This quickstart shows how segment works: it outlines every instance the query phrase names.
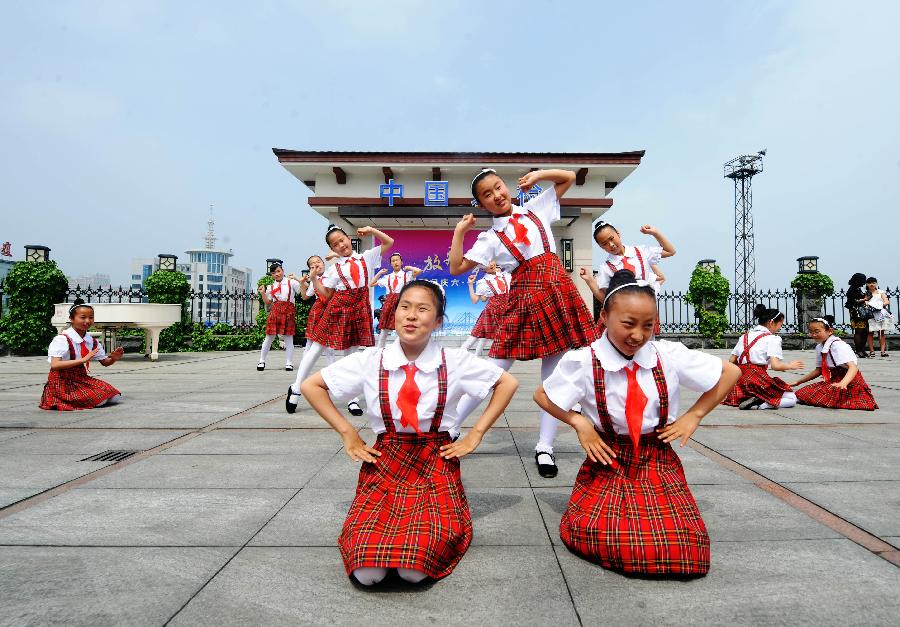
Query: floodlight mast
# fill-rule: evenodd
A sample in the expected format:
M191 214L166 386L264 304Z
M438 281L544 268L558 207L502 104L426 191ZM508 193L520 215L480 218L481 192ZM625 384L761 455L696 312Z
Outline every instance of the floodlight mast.
M754 244L752 206L752 178L763 171L763 157L766 153L765 149L754 155L745 155L734 158L724 164L724 177L734 181L735 249L735 268L734 291L736 299L733 325L739 329L750 328L752 321L753 300L756 289Z

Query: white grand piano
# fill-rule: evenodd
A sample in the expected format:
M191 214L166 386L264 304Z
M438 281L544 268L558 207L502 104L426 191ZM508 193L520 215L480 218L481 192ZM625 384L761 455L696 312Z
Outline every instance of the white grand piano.
M109 330L111 334L110 346L105 347L112 351L116 346L115 328L139 328L145 330L145 351L152 361L157 361L158 355L159 334L162 330L180 321L181 317L181 306L176 304L126 303L84 303L94 308L94 324L92 329ZM60 332L69 325L69 309L73 303L56 303L51 323Z

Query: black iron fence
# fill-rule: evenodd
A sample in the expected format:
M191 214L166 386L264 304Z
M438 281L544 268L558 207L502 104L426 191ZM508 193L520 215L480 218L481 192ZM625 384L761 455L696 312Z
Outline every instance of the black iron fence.
M661 292L658 297L658 304L662 334L699 333L698 322L693 305L688 303L683 292ZM801 318L797 293L793 290L767 290L750 294L750 303L762 303L768 308L777 309L785 314L785 322L782 331L786 333L803 333L807 330L798 322ZM846 331L850 329L849 313L845 306L846 294L844 290L821 296L822 314L834 316L836 328ZM738 296L730 293L726 314L731 324L727 332L742 333L747 329L737 327L733 322L736 317L735 313L738 306ZM883 288L890 301L889 309L893 312L900 312L900 288Z
M257 294L237 291L191 291L187 303L187 312L192 322L202 322L210 326L220 322L236 327L249 328L255 326L258 309ZM659 293L658 302L662 334L699 333L698 322L693 305L687 302L685 292L671 292ZM77 298L94 303L148 303L146 290L111 286L82 288L77 286L67 291L66 302L72 302ZM806 332L798 322L801 317L798 307L797 293L792 290L769 290L753 293L750 299L752 303L760 303L785 313L784 333ZM836 321L835 328L849 331L849 311L845 309L846 293L842 290L822 297L822 313L833 315ZM445 323L440 334L465 335L474 326L477 316L467 313ZM900 312L900 288L883 288L889 299L891 312ZM730 321L734 320L738 300L736 294L731 294L728 301L727 316ZM7 305L4 293L4 284L0 280L0 316L7 314ZM747 330L732 324L727 331L737 333Z

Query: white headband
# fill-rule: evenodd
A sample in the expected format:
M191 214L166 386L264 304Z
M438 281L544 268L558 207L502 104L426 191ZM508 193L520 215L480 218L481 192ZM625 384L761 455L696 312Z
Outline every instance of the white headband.
M636 280L636 281L623 284L618 286L607 292L604 299L603 304L604 309L605 306L612 294L624 288L633 286L640 287L647 287L652 285L648 281L642 280Z
M827 320L823 318L819 317L818 317L811 319L811 322L814 321L823 323L827 328L832 328L832 327L831 323Z

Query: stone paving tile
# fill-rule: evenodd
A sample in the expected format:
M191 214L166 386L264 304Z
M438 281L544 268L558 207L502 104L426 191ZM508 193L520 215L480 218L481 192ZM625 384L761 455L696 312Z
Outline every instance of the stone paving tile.
M301 489L333 454L325 451L314 454L287 455L155 455L91 482L91 488L154 488L197 489L210 488Z
M720 451L736 449L755 448L790 450L805 450L811 447L818 449L863 449L871 446L857 439L823 428L811 428L795 425L752 428L702 427L693 434L693 439L707 446Z
M148 489L133 490L119 489L76 489L0 520L0 545L9 544L87 546L242 546L297 490L254 490L214 489L178 490Z
M2 429L0 432L0 442L5 442L12 439L17 438L28 435L35 432L31 430L11 429Z
M900 535L900 476L897 480L887 481L847 481L804 483L784 483L786 487L826 509L877 536L891 536Z
M42 488L0 488L0 507L4 507L44 491ZM48 488L55 486L47 486Z
M778 482L815 482L881 480L892 480L898 478L897 470L900 466L900 448L880 448L870 447L866 449L813 449L784 451L777 449L730 449L727 456L772 480Z
M828 540L749 542L713 542L711 549L711 571L706 577L688 581L661 581L625 577L602 568L564 550L559 551L559 558L578 611L585 624L681 625L685 624L718 625L847 625L895 625L900 607L900 599L895 592L900 582L900 569L846 539Z
M253 429L216 429L202 434L163 452L166 455L194 455L198 454L221 455L296 455L307 452L317 454L337 452L342 446L340 436L330 428L310 429L285 429L264 431Z
M46 455L36 456L28 453L8 452L0 456L0 488L40 488L44 490L87 474L111 464L109 462L81 462L83 455Z
M23 546L19 547L0 547L0 587L3 591L1 625L162 625L231 557L235 549L224 548L46 547Z
M22 439L15 441L8 440L0 442L0 456L7 454L54 455L91 455L108 450L146 450L183 435L187 431L143 430L123 430L119 429L106 431L93 429L85 430L77 430L73 428L62 431L44 431L34 432ZM1 441L4 434L0 434Z
M316 624L391 625L436 623L485 625L546 623L557 625L578 625L577 619L550 547L471 547L451 575L437 582L420 585L411 585L393 578L372 589L355 586L348 581L337 548L288 548L248 547L242 550L209 585L202 590L173 621L173 625L274 624Z

